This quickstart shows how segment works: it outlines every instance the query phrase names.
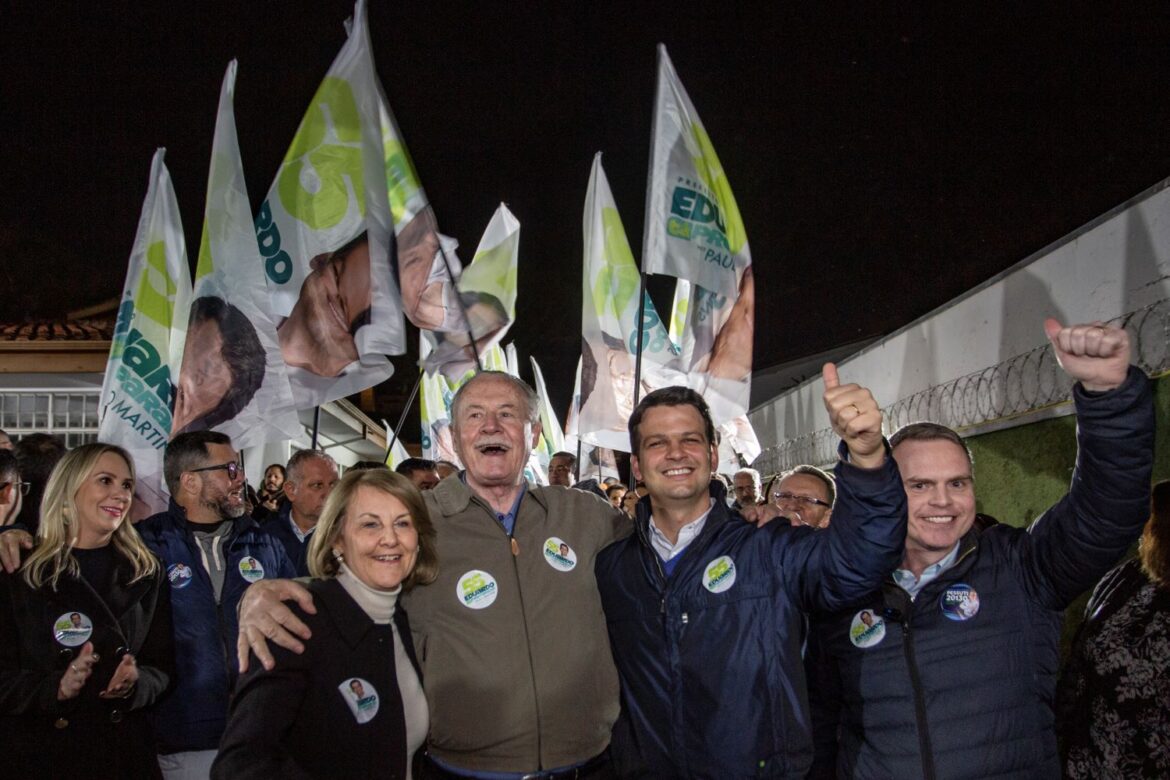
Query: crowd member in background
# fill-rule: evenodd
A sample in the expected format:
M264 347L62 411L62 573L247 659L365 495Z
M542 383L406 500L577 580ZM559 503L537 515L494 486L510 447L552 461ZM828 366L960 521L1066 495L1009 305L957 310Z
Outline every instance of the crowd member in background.
M7 777L147 778L160 776L154 747L143 709L160 698L173 676L170 604L162 569L128 520L134 485L132 458L119 447L97 443L84 445L65 455L47 482L37 543L17 574L0 574L0 752Z
M606 750L618 711L618 684L603 618L594 563L599 551L627 530L630 522L603 500L582 491L528 484L522 474L540 433L537 394L521 380L501 372L483 371L461 386L454 396L451 415L458 457L467 467L461 479L446 479L423 496L438 533L439 576L433 584L413 590L404 599L418 643L431 718L428 752L428 777L492 777L531 774L535 777L603 777L610 767ZM258 583L242 604L240 643L246 663L248 646L266 666L272 663L268 639L299 653L311 642L304 625L278 598L295 598L302 611L313 611L310 595L297 583Z
M829 525L832 511L836 498L836 487L833 477L815 466L801 464L778 476L771 482L768 498L794 526L806 525L815 528L823 528Z
M418 489L423 491L433 489L440 481L435 462L431 460L420 458L407 458L395 467L396 472L408 478Z
M882 586L847 609L813 616L808 649L819 774L843 777L1060 777L1053 708L1063 610L1119 560L1140 533L1149 513L1154 437L1154 407L1150 381L1131 365L1127 331L1098 323L1064 327L1049 318L1044 328L1059 364L1072 379L1078 450L1069 493L1025 529L1003 524L977 529L972 461L962 439L951 429L932 423L914 423L899 430L889 439L908 500L909 517L903 561ZM841 521L839 505L829 532ZM870 611L872 626L860 619Z
M23 480L30 483L29 493L24 497L22 508L14 524L26 529L33 537L37 535L41 502L46 483L53 469L66 452L64 441L60 437L41 433L34 433L22 437L16 444L14 448Z
M0 449L0 526L6 526L12 523L20 511L23 497L28 490L28 483L21 481L18 463L14 454L10 450Z
M610 503L616 508L621 509L622 505L627 489L623 486L619 484L615 484L606 488L606 496Z
M281 507L280 511L264 525L265 531L282 545L298 576L308 576L307 548L328 496L338 481L337 465L331 456L319 451L308 449L295 452L288 462L283 488L288 500Z
M0 450L5 450L10 451L14 449L14 445L8 433L2 429L0 429Z
M562 451L556 453L550 458L548 468L549 485L558 485L566 487L572 486L575 477L574 470L577 458L571 453Z
M635 508L637 503L643 494L644 489L639 482L639 486L633 490L628 490L622 500L621 509L626 516L630 518L635 517Z
M440 480L445 479L452 474L458 473L460 469L457 465L447 460L435 460L436 470L439 476Z
M309 550L309 573L316 578L308 587L316 606L315 614L297 610L298 616L314 634L302 656L276 647L277 669L268 673L254 656L249 671L240 681L212 775L217 778L345 777L354 778L412 778L412 757L424 742L429 726L429 712L405 611L397 603L400 592L434 580L438 570L435 532L420 492L407 478L386 470L348 471L327 501Z
M388 465L385 462L373 460L360 460L348 467L347 472L350 471L377 470L390 470Z
M730 507L738 511L745 507L761 504L761 475L757 470L750 468L743 468L733 474L732 483L735 500Z
M622 690L622 707L611 748L618 775L634 777L804 777L813 757L801 650L806 613L813 608L840 608L874 588L901 557L906 500L881 433L881 414L870 392L854 384L840 385L834 366L824 366L824 401L841 443L842 504L838 523L822 534L776 521L759 530L725 505L723 488L709 478L720 457L707 403L691 388L669 387L646 394L628 421L634 473L647 484L649 499L638 503L634 535L601 551L596 572ZM777 516L775 507L747 507L751 520Z
M211 430L179 434L168 443L164 456L164 475L171 498L168 509L143 521L138 528L146 544L162 562L171 587L177 676L174 690L152 713L159 754L158 762L168 780L206 779L223 731L231 692L236 676L236 661L230 651L237 632L237 602L248 585L263 578L292 576L295 572L282 547L246 514L243 496L245 476L229 437Z
M266 468L261 486L257 492L259 503L257 507L257 512L253 513L254 519L262 520L279 510L281 502L284 498L283 486L286 475L285 466L274 462Z
M1170 674L1166 673L1170 665L1170 481L1163 481L1153 487L1150 516L1143 530L1137 557L1110 571L1097 585L1087 607L1057 691L1058 729L1065 777L1077 780L1095 778L1170 777Z

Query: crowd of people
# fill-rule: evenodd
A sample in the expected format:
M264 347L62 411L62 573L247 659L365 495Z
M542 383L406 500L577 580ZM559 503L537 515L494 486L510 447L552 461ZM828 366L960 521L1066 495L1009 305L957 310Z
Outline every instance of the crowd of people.
M1126 332L1098 324L1045 326L1060 364L1074 380L1078 455L1068 494L1026 528L977 515L974 464L962 437L936 422L915 423L884 437L880 405L867 389L824 367L824 403L841 444L832 471L805 464L765 479L751 467L719 476L716 430L703 397L682 386L649 392L630 415L630 486L593 477L574 483L576 457L554 454L545 486L522 478L540 433L536 393L515 376L485 370L458 389L452 407L454 446L462 466L412 457L396 466L360 462L343 470L323 451L301 450L250 485L230 438L208 430L180 432L164 450L169 508L134 525L128 521L136 477L131 457L115 445L96 443L69 450L47 435L0 439L0 754L16 777L355 777L431 778L780 777L1170 777L1170 482L1152 488L1155 408L1149 379L1132 365ZM1063 673L1059 645L1064 610L1098 582ZM1123 560L1140 535L1138 558Z

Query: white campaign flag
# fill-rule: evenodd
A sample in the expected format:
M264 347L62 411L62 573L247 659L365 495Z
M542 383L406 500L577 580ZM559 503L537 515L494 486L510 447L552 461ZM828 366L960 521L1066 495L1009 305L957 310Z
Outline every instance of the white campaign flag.
M98 440L124 447L134 458L137 481L132 517L136 520L166 509L167 501L162 471L164 449L171 433L176 379L181 363L192 290L179 209L170 176L164 162L165 149L157 150L152 160L150 179L130 257L102 390Z
M534 385L539 402L544 457L543 461L546 465L552 455L559 451L563 451L565 446L565 436L549 398L543 374L534 357L529 356L534 378Z
M458 292L475 338L475 352L465 329L447 332L421 331L431 349L423 361L428 373L440 372L453 382L475 368L476 351L482 360L505 335L515 318L515 305L517 294L518 253L520 224L502 202L485 230L473 259L462 272ZM500 363L500 370L505 370L505 360Z
M365 0L357 0L350 34L315 94L254 223L275 316L279 318L277 333L297 408L307 408L363 390L388 378L393 370L386 356L405 352L405 329L398 287L392 275L393 221L390 211L382 120L383 107L370 44Z
M172 436L188 430L214 429L230 436L237 450L270 442L297 438L301 431L272 316L270 301L253 228L234 117L233 99L238 64L234 59L229 65L222 84L208 180L203 230L185 347L176 396Z
M659 44L657 82L643 252L643 268L647 273L666 274L689 280L704 288L734 300L738 293L743 272L751 263L750 252L742 219L728 180L703 124L677 76L664 46Z
M594 159L587 192L583 221L584 237L581 392L577 432L582 442L614 450L630 451L627 421L633 410L635 356L637 348L640 278L598 153ZM685 383L680 375L670 368L676 356L674 347L649 298L645 294L642 377L643 392L670 384Z

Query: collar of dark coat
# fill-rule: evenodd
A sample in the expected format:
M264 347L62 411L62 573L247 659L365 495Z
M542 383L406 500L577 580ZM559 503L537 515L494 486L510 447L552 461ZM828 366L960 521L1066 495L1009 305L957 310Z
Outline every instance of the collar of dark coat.
M443 480L433 489L424 493L424 497L430 496L437 504L442 516L450 516L465 511L474 499L478 498L482 504L490 509L490 504L473 492L470 487L459 478L449 478ZM539 487L529 483L526 492L547 511L548 507L547 498Z
M166 521L176 530L189 535L186 510L171 497L169 501L168 509L165 513ZM246 512L239 517L232 520L232 527L228 534L229 544L251 529L259 529L259 524Z
M134 575L133 564L115 548L113 567L113 574L109 593L99 594L82 577L64 573L58 580L54 595L55 600L71 603L77 599L89 605L91 610L98 609L120 623L126 612L140 601L152 585L152 576L147 576L132 583L128 582ZM69 608L80 610L79 606ZM120 609L115 605L121 605Z
M343 639L350 648L356 648L362 641L366 635L376 624L345 590L344 586L334 578L313 581L310 587L315 599L319 599L326 607L326 613ZM395 611L396 618L401 609L399 606Z

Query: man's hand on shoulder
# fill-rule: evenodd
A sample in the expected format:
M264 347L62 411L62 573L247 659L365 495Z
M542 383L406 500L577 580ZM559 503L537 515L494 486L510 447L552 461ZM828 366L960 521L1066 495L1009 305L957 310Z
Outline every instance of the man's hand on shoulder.
M883 464L885 457L885 450L882 432L882 414L876 401L869 390L855 383L841 384L835 364L825 363L822 374L825 387L823 400L834 431L845 443L849 450L850 462L862 468L875 468Z
M0 564L9 575L13 573L21 566L22 551L32 550L33 544L33 537L26 530L15 528L9 528L0 534Z
M311 636L311 630L282 602L286 600L295 601L305 613L316 614L311 595L303 585L291 580L276 579L259 581L248 587L241 600L239 610L239 632L237 638L237 652L241 675L248 670L249 649L256 654L266 670L274 669L275 662L267 644L269 640L295 653L302 653L305 647L297 638L308 640Z
M1058 363L1071 378L1082 383L1086 391L1103 392L1115 389L1123 383L1127 377L1130 361L1130 346L1129 335L1124 329L1107 325L1101 322L1064 326L1054 318L1047 318L1044 324L1046 334L1053 347Z

